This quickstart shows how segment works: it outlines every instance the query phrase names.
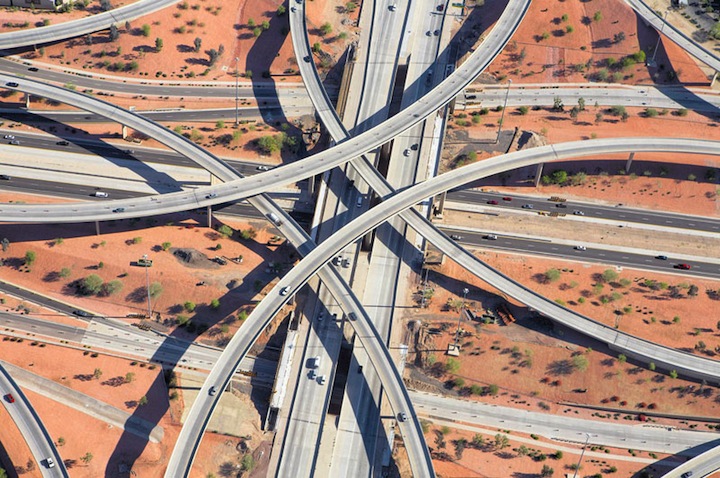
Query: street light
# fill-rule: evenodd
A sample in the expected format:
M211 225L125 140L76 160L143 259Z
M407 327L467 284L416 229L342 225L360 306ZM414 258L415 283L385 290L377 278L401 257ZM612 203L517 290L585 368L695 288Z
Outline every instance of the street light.
M501 113L501 117L499 121L498 131L497 136L496 143L498 143L499 142L502 125L503 124L505 111L507 107L508 100L510 88L512 81L511 79L508 79L508 84L503 108Z
M590 434L586 432L586 437L587 437L580 456L573 475L573 478L577 478L577 473L580 468L580 465L590 438Z
M458 347L460 328L463 310L464 310L465 302L466 297L469 292L469 288L464 288L463 291L463 296L462 303L459 314L458 319L458 324L455 339L454 345L455 349L459 351Z
M238 126L239 124L239 84L238 86L239 78L239 70L238 72L239 57L235 57L235 67L236 65L235 72L235 125Z
M652 58L648 64L648 66L653 66L654 68L655 62L655 57L659 46L660 40L666 24L666 19L669 12L669 8L667 11L666 9L663 19L663 23L660 30L653 54Z
M146 284L147 300L148 313L147 315L149 319L151 316L151 302L149 286L149 268L147 264L148 258L147 254L144 254L143 257L145 263L146 277Z

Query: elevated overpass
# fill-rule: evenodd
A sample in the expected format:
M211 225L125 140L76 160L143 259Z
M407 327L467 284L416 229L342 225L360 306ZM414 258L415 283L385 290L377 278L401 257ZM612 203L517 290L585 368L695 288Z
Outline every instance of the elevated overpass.
M60 41L107 29L112 25L124 25L126 21L130 21L142 16L155 12L178 2L180 0L139 0L128 5L101 13L71 21L35 28L19 30L0 34L0 50L7 50L29 46L33 46Z
M667 21L660 15L649 7L645 1L641 0L624 0L630 7L648 23L654 27L658 32L664 35L697 59L714 69L716 72L720 72L720 58L714 53L700 45Z
M6 408L8 413L22 434L37 464L40 475L44 478L51 478L58 477L69 478L68 472L53 440L29 400L0 362L0 379L1 399ZM47 461L49 457L56 465L50 469ZM10 402L8 394L12 395L14 402Z

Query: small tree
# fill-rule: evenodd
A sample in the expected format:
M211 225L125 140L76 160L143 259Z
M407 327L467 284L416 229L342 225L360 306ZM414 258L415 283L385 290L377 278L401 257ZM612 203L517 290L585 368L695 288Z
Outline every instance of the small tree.
M278 6L278 7L276 12L277 16L281 16L285 14L286 12L286 8L282 5Z
M144 394L138 401L138 406L143 406L147 404L148 402L148 400L146 396Z
M7 251L9 248L10 242L8 238L5 237L0 240L0 247L1 247L3 252L7 252Z
M449 357L446 363L445 368L447 372L455 374L456 373L460 370L460 362L457 360Z
M148 290L150 297L155 298L161 295L163 291L163 288L160 282L152 282Z
M506 434L496 434L495 436L495 440L494 444L496 448L501 450L509 446L509 440Z
M102 370L99 368L95 368L93 374L93 378L97 380L99 380L103 374Z
M164 252L171 248L171 243L169 242L163 242L161 246Z
M543 465L543 467L541 471L541 477L543 478L547 478L552 477L554 473L554 469L547 465Z
M233 230L230 226L223 224L218 229L218 233L227 238L232 236L234 231Z
M116 279L104 284L103 287L104 293L109 296L113 295L122 290L123 286L122 281Z
M134 381L135 377L135 373L131 372L126 373L126 374L124 379L125 383L131 383Z
M552 268L545 272L545 277L548 282L554 282L558 280L561 276L561 271L555 268Z
M200 51L202 44L202 38L198 37L196 37L194 41L194 50L196 53Z
M220 307L220 303L219 299L215 298L216 299L212 299L210 303L210 307L214 310L216 310Z
M673 379L677 379L678 375L677 371L675 370L671 370L669 373L670 377Z
M262 29L266 31L267 30L270 28L270 24L269 21L265 20L266 21L263 21L261 25Z
M150 25L146 24L143 24L141 28L141 32L144 37L149 37L151 30L151 29Z
M325 22L320 28L320 31L322 36L325 36L331 33L332 31L332 26L329 22Z
M66 440L62 436L58 438L57 443L58 446L63 446L66 442Z
M33 265L36 260L36 253L33 251L27 251L25 254L24 260L24 264L29 267Z
M158 37L155 41L155 48L156 52L161 52L164 44L162 39Z
M94 457L92 453L88 452L80 458L86 465L90 463Z
M611 269L607 269L602 273L602 277L605 282L611 282L615 281L618 277L618 274L615 270Z
M119 36L120 36L118 27L114 24L110 26L109 34L109 38L111 42L118 40Z
M603 18L602 12L598 11L596 11L593 16L593 20L596 22L600 22Z
M584 355L575 355L572 360L574 368L580 371L585 371L587 368L589 363L587 357Z
M190 301L186 301L183 306L186 311L188 312L192 312L196 309L196 305L194 302Z
M467 445L467 440L463 438L459 439L454 442L456 459L458 460L462 459L463 452Z
M243 457L241 461L241 471L252 471L254 468L256 464L254 458L251 453L246 453Z
M617 358L618 362L622 364L626 363L627 359L627 357L623 354L619 354Z
M95 274L91 274L84 279L80 284L78 289L81 295L93 295L97 294L102 290L103 284L103 279Z

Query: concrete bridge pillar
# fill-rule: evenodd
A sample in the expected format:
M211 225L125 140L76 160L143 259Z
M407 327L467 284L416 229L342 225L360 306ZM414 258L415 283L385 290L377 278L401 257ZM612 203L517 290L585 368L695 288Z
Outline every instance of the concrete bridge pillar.
M710 85L710 88L713 88L717 79L719 71L715 71L712 77Z
M100 236L100 223L99 221L95 221L95 225L96 235Z
M544 163L539 163L541 164L538 164L535 176L535 180L534 182L535 188L539 186L543 171Z
M629 173L633 159L634 159L635 152L631 152L626 163L625 169L626 173Z
M437 199L434 204L433 211L433 216L439 218L437 219L442 219L443 215L447 192L443 192L443 193L437 196Z
M26 93L25 96L25 107L26 109L30 109L30 93Z
M212 206L207 206L207 226L208 228L212 228Z

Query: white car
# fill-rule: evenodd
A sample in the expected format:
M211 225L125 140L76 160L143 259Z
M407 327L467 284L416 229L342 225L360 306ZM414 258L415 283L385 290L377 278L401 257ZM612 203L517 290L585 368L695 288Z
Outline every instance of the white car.
M392 5L388 5L390 6L388 7L390 11L396 11L397 7L398 6L394 4L390 4Z
M586 251L586 246L578 245L574 247L575 250L582 251Z
M280 295L283 296L287 295L290 289L290 287L288 286L284 287L280 290Z
M50 457L49 457L45 459L47 467L48 468L53 468L55 465L54 459Z

